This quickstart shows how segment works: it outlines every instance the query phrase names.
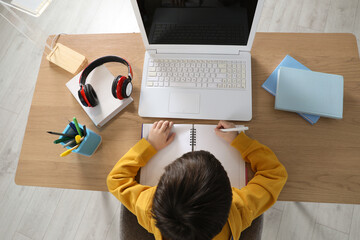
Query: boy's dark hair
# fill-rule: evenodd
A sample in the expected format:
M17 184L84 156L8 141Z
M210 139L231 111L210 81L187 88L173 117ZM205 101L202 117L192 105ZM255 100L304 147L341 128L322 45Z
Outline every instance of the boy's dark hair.
M221 231L227 220L232 200L232 192L229 179L225 170L219 161L210 153L206 151L197 151L187 153L177 159L166 167L164 173L161 177L156 190L153 201L152 210L153 217L156 221L156 225L165 239L178 240L208 240L213 238Z

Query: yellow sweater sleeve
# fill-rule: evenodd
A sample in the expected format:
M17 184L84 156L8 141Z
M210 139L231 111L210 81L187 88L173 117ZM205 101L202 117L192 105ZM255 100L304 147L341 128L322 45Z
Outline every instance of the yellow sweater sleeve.
M276 156L269 148L255 140L251 139L243 133L240 133L237 137L231 144L234 147L240 152L244 160L250 163L252 169L255 173L254 178L244 187L240 189L233 188L233 204L235 204L239 215L237 218L242 220L242 231L250 225L253 219L254 219L260 215L275 203L282 189L286 182L288 176L285 168L278 160Z
M156 188L139 184L134 180L140 167L144 166L157 151L153 147L151 144L144 139L142 139L135 145L118 161L109 174L107 178L107 182L108 190L130 211L137 216L139 223L150 232L154 231L151 221L151 208L152 198Z

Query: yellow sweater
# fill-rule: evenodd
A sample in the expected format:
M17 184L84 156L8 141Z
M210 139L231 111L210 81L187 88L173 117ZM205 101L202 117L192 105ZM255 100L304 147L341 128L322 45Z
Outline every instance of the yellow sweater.
M241 232L249 226L254 219L260 215L275 203L287 179L287 172L283 165L280 163L275 155L269 148L250 138L241 132L231 144L234 147L239 151L246 162L250 162L252 170L256 173L254 177L243 189L232 188L233 199L229 214L228 220L219 234L214 239L228 240L232 235L235 239L239 239ZM107 183L109 191L125 205L132 213L136 215L139 223L142 226L149 232L154 234L156 240L162 239L160 231L155 225L155 221L151 215L152 202L156 187L145 186L138 183L134 179L140 167L144 166L152 156L156 154L156 150L145 139L141 139L138 143L129 150L116 164L108 176Z

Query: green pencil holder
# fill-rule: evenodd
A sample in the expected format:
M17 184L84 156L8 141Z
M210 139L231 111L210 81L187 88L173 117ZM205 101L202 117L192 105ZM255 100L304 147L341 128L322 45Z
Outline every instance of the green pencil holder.
M72 153L75 153L87 156L92 156L99 146L102 140L101 136L97 134L91 130L87 128L86 129L86 135L80 144L79 147L73 150ZM63 132L65 134L78 134L69 126L71 125L67 125ZM73 144L65 148L70 149L76 145L77 144ZM80 127L83 131L83 126L79 124ZM61 143L61 145L65 145L67 143ZM61 139L64 136L60 136Z

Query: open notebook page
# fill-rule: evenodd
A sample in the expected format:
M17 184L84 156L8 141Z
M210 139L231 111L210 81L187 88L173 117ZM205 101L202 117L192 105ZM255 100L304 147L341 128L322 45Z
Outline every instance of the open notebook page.
M165 148L161 150L151 158L145 166L141 168L140 179L140 183L144 185L155 186L158 182L160 178L163 173L166 166L185 153L190 152L192 149L190 145L190 129L192 128L192 124L174 124L172 131L176 133L176 135L172 143ZM143 124L143 137L147 139L150 130L153 124Z
M241 155L238 150L237 150L224 140L220 137L216 135L214 130L216 127L216 125L196 125L195 123L194 127L196 130L196 146L194 150L204 150L208 151L214 155L222 164L226 171L230 180L232 186L238 188L243 188L246 184L246 170L245 163Z

